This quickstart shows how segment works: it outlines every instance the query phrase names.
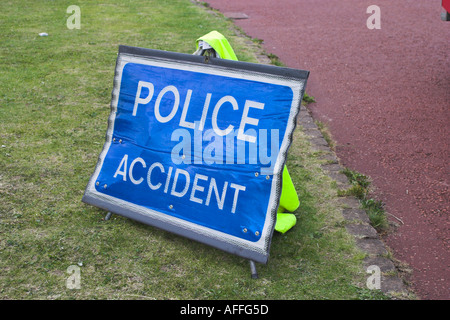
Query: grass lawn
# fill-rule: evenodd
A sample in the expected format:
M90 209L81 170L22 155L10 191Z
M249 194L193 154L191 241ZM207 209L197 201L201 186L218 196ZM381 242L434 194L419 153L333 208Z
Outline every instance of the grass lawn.
M274 233L268 265L257 265L260 279L251 279L248 261L201 244L116 215L109 221L104 221L105 212L80 201L103 145L107 124L116 56L119 44L187 53L193 53L197 38L213 30L221 32L228 38L240 60L256 63L256 56L230 28L231 22L187 0L155 1L87 1L3 0L0 4L0 282L0 299L370 299L385 298L381 294L365 289L366 274L361 267L364 256L355 247L353 238L346 233L337 201L337 189L320 168L319 154L312 151L301 130L297 128L287 164L301 201L301 207L295 213L298 219L297 225L285 234ZM81 29L68 29L66 8L74 3L81 8ZM81 270L81 289L68 289L65 283L70 274L66 270L76 264ZM39 37L40 32L48 32L48 37Z

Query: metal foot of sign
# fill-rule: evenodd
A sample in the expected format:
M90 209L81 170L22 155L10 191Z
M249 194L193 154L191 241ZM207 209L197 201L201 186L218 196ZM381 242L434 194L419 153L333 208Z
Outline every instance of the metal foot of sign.
M201 56L124 46L120 46L116 66L110 113L105 143L94 172L87 186L82 200L87 203L121 215L215 247L259 263L267 263L280 195L282 174L309 72L300 70L212 58L206 60Z
M255 263L255 262L251 260L249 261L250 263L251 275L252 279L257 279L258 277L258 276Z
M106 221L110 219L112 215L112 213L110 212L108 212L105 217L104 220Z

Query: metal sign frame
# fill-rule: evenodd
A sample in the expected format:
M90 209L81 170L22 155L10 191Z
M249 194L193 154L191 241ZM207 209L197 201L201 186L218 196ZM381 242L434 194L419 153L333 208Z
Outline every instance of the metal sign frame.
M125 46L120 45L115 70L114 85L112 93L111 108L105 142L94 171L89 181L82 199L83 202L123 216L203 243L233 254L264 264L268 261L270 245L274 229L281 191L282 173L300 109L302 99L305 92L306 82L309 75L308 71L220 59L206 56L201 56ZM285 133L283 137L271 178L271 190L268 204L265 224L258 241L247 241L235 236L228 234L176 217L106 194L100 190L98 179L109 150L114 143L114 129L118 108L118 102L121 89L122 75L124 68L128 63L141 64L215 75L220 75L240 79L244 78L249 80L284 85L292 89L293 96Z

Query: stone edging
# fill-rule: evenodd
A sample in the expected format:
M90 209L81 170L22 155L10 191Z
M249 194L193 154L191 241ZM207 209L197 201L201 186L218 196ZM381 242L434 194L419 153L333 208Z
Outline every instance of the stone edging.
M354 236L358 248L366 254L363 265L365 273L370 266L376 266L380 268L381 274L381 291L395 298L402 298L408 297L409 293L403 281L398 275L398 270L390 258L388 258L389 251L381 240L376 230L371 226L369 218L364 210L360 208L360 203L355 197L351 196L339 197L343 207L342 212L348 233ZM331 179L335 180L339 189L349 189L351 186L346 176L341 172L345 169L339 164L339 160L329 146L313 119L308 109L304 106L302 106L297 124L302 125L303 131L308 138L314 150L322 152L321 158L327 160L327 164L322 165L322 168Z

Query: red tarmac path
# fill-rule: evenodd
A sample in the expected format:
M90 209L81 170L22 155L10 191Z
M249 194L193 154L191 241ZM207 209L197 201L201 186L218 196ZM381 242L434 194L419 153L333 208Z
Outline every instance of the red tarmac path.
M312 71L305 91L316 98L317 103L309 105L314 117L328 125L336 143L336 152L343 165L370 176L376 189L376 197L385 203L387 212L404 221L395 231L383 238L393 251L394 257L408 264L413 270L411 278L412 287L420 299L450 299L450 253L449 185L450 73L450 22L440 21L441 0L369 0L320 0L250 0L208 0L209 5L223 13L238 12L247 14L249 18L235 21L249 36L264 40L265 51L276 55L289 67ZM370 14L365 13L368 6L376 4L381 10L381 29L370 30L365 26Z

